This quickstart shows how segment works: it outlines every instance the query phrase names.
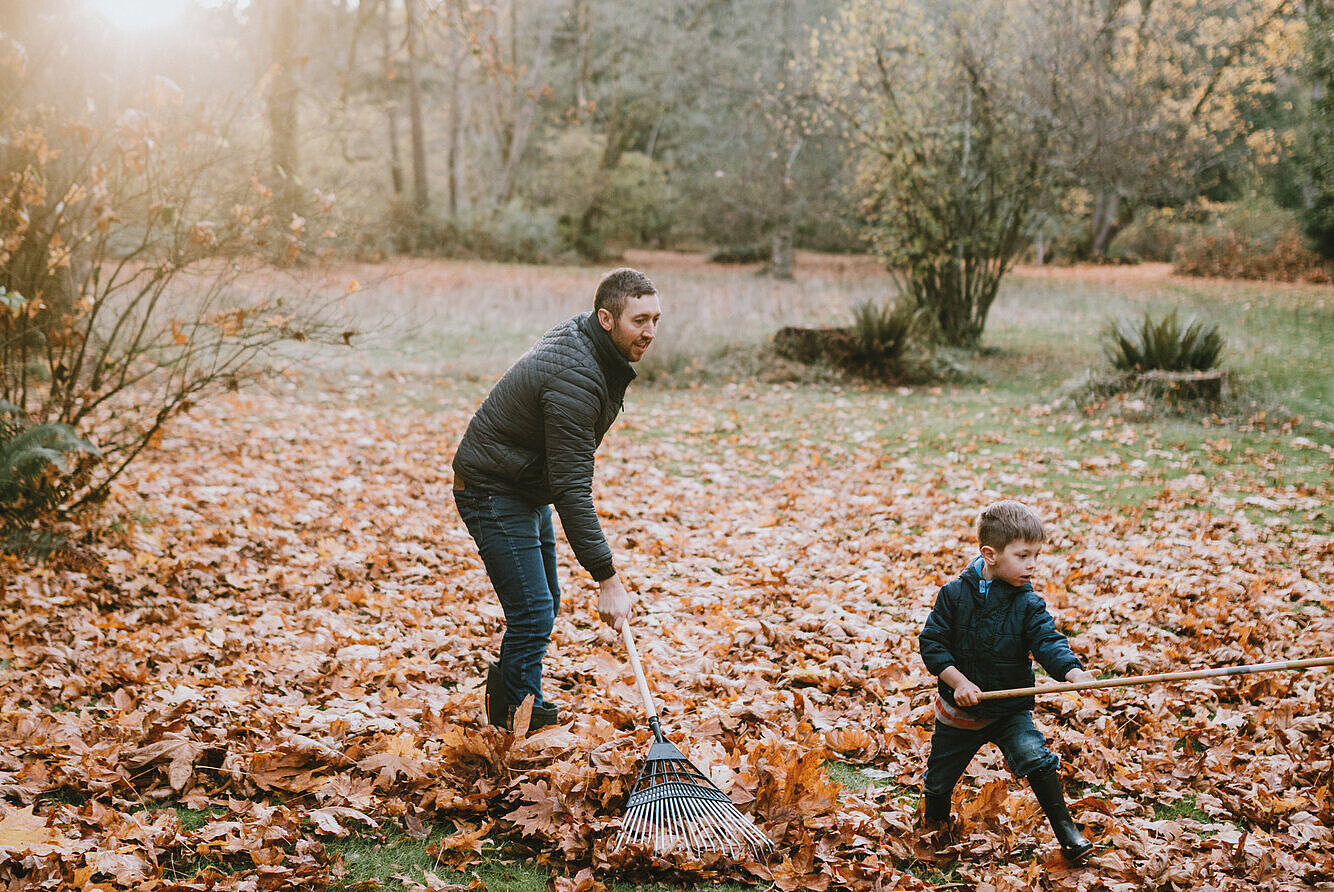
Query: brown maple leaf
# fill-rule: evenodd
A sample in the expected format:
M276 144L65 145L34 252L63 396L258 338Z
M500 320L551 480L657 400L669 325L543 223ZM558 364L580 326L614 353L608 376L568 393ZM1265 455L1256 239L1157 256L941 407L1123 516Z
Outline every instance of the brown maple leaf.
M556 791L546 780L539 780L535 783L521 782L518 788L526 803L505 816L505 819L517 824L526 836L538 837L550 834L554 829L553 825L557 816L565 811Z
M366 771L379 771L376 781L376 787L382 789L393 785L400 776L410 781L419 781L427 776L425 754L418 748L414 735L406 731L391 738L387 749L383 752L364 758L358 762L358 767Z
M45 818L33 814L33 805L22 808L8 810L0 821L0 852L9 855L46 855L66 850L70 842L58 830L48 827Z
M594 878L591 868L584 867L572 878L555 875L551 876L547 883L548 892L606 892L607 886Z
M206 748L202 743L181 736L168 736L156 742L144 745L135 750L126 757L127 764L135 775L142 773L145 769L163 762L167 763L166 774L172 789L180 793L193 775L195 762Z

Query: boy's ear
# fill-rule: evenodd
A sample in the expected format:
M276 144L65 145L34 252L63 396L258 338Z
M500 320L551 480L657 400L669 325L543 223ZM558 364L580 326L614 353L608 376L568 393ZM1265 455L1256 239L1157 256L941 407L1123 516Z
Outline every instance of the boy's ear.
M987 564L994 564L997 559L997 553L993 546L983 545L980 549L981 554Z

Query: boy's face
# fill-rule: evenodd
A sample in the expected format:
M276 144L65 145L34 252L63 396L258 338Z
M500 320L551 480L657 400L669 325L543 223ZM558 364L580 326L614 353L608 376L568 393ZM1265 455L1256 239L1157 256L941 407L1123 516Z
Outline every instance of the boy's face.
M981 546L981 551L984 561L984 577L990 579L999 579L1016 587L1022 587L1025 583L1030 583L1037 567L1037 559L1043 543L1015 540L1006 545L1001 552L990 546Z

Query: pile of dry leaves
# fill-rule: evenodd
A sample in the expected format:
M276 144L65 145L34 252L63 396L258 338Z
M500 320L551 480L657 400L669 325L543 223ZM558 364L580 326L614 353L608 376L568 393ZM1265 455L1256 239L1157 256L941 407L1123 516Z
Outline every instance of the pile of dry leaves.
M4 565L0 646L0 874L15 888L317 889L341 873L330 839L395 829L424 838L436 826L451 830L432 850L443 867L466 868L504 852L554 867L559 889L595 890L617 878L722 876L786 889L921 889L949 881L976 888L1183 889L1297 888L1334 881L1334 672L1271 674L1041 699L1037 716L1067 768L1073 812L1099 847L1085 866L1063 865L1035 801L991 749L980 755L955 798L963 829L954 840L922 835L914 812L931 725L930 680L917 657L916 637L937 587L964 567L975 506L999 493L1023 495L1051 520L1044 595L1091 668L1129 675L1334 653L1330 492L1282 488L1258 494L1274 512L1261 522L1183 474L1137 508L1055 499L1042 476L1063 458L1057 450L998 458L896 453L874 439L830 450L818 431L838 418L810 419L810 437L793 437L792 421L719 426L720 409L660 395L623 418L598 463L599 506L623 575L639 589L638 639L669 735L778 846L767 865L608 851L649 737L617 637L597 620L591 586L562 545L564 601L546 686L574 719L521 740L484 724L480 680L499 643L503 617L450 497L449 459L468 411L387 411L346 392L322 401L238 394L183 418L112 500L125 528L100 546L104 569L86 574ZM1089 481L1128 473L1110 441L1106 458L1079 469ZM830 761L859 765L870 783L856 790L830 782ZM176 807L209 812L211 821L183 820ZM182 870L200 857L222 869Z

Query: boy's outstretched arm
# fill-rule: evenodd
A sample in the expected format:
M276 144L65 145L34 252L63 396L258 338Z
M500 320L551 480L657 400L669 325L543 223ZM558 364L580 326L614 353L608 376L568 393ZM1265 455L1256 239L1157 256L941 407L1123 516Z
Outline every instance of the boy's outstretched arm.
M951 665L939 674L940 679L953 688L953 695L955 703L960 706L973 706L979 703L980 688L966 677L956 666Z

